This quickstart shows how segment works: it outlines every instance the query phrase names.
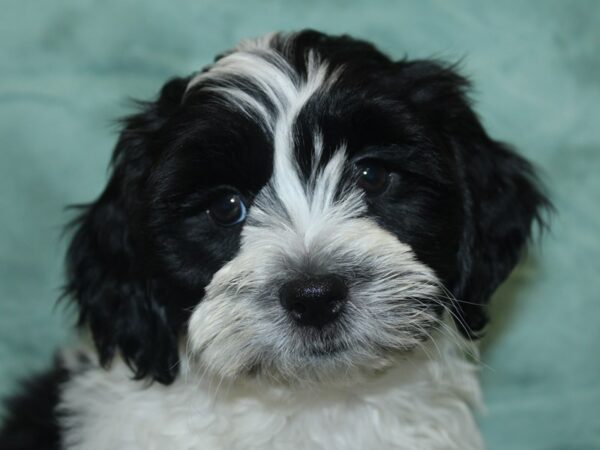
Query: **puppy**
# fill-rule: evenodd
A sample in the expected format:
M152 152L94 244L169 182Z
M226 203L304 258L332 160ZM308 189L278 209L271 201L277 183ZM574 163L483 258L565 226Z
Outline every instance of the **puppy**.
M476 341L487 321L485 307L492 293L514 267L546 202L529 163L487 135L466 98L468 82L447 65L428 60L392 61L367 42L305 31L291 34L278 33L243 42L198 73L166 82L156 101L141 104L141 111L127 118L114 152L109 183L98 199L80 210L67 257L67 294L78 305L80 328L89 331L90 345L61 353L53 370L27 383L24 393L10 400L0 443L1 449L230 449L347 449L480 449L484 447L472 414L480 403Z

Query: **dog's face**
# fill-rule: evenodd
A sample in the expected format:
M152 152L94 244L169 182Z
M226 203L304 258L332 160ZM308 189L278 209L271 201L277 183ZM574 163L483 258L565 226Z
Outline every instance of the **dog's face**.
M69 253L69 291L80 304L81 320L91 328L102 361L107 363L118 349L140 377L149 375L162 382L171 382L177 371L179 339L187 339L189 357L215 375L231 378L260 374L279 379L322 379L349 372L384 368L426 339L446 312L455 317L462 332L473 335L485 325L484 304L515 264L544 199L536 187L529 164L487 136L464 97L467 82L450 69L429 61L393 62L365 42L308 32L272 36L242 43L199 74L166 83L157 102L146 104L142 112L128 119L115 152L112 176L103 195L82 212Z

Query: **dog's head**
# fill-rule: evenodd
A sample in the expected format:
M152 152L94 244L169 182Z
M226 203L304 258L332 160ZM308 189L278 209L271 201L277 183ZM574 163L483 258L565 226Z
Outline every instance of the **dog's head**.
M276 34L245 42L196 75L167 82L156 101L144 104L141 112L127 119L115 150L110 181L99 199L82 210L68 254L68 291L79 304L81 323L89 325L102 362L107 364L118 350L140 377L148 376L167 384L176 374L181 340L187 340L189 354L212 373L226 378L261 373L287 379L326 375L355 368L384 368L397 354L409 351L425 339L448 311L465 334L475 336L486 324L485 304L514 266L545 201L528 163L486 134L464 94L469 84L451 68L433 61L392 61L366 42L307 31L296 34Z

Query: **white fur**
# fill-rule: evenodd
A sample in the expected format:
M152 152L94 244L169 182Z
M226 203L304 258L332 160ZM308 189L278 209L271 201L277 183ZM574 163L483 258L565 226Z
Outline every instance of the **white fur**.
M63 387L61 409L70 413L62 424L65 429L64 444L69 450L193 450L326 450L475 450L484 448L470 410L479 404L480 396L475 365L468 363L458 342L443 333L435 336L436 341L399 359L397 366L351 386L342 384L308 388L295 388L251 382L220 386L209 379L198 379L185 372L172 386L133 381L129 370L118 360L108 372L95 366L76 376Z

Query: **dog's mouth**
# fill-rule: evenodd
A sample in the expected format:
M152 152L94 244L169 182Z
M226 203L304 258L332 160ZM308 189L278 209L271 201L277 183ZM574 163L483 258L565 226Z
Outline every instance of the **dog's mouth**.
M308 349L307 354L309 357L322 358L327 358L331 357L338 356L342 354L348 350L348 345L339 343L330 343L332 344L321 346L315 346Z

